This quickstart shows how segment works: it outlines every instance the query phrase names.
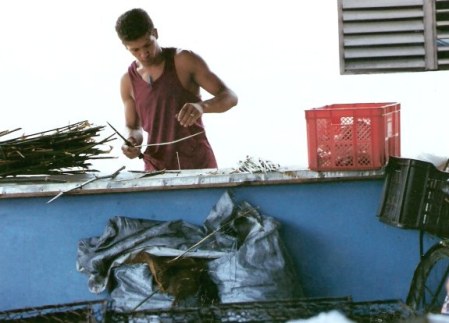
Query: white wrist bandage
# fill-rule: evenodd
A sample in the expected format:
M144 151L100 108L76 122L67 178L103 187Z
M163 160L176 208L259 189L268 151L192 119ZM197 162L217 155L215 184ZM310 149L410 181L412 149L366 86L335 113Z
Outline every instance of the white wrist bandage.
M202 107L200 103L190 103L201 113L199 114L203 114L204 112Z

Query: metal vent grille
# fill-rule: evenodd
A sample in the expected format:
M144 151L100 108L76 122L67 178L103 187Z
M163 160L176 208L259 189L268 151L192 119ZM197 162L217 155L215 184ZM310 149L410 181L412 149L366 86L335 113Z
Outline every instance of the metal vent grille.
M445 70L449 69L449 0L436 0L436 23L437 51L438 63L439 69Z
M439 16L443 19L449 15L447 11L449 1L432 0L338 0L340 51L340 74L375 73L436 70L440 62L437 60L435 36L435 1L440 8ZM441 20L439 29L442 34L442 39L449 38L447 31L449 27L448 21ZM449 64L449 60L443 60L445 50L441 49L441 63Z

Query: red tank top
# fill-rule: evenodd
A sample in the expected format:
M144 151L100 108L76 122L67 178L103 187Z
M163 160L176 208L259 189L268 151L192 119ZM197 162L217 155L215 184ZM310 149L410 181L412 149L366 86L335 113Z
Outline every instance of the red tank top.
M198 96L193 94L185 89L180 82L177 75L174 62L175 48L163 48L162 53L165 59L164 71L160 77L150 84L143 80L137 70L137 62L133 62L127 70L130 77L133 90L137 113L140 119L142 128L148 133L147 144L169 142L186 137L205 130L201 118L195 124L189 127L182 127L175 117L186 102L197 102L201 100ZM160 170L217 168L216 160L211 146L205 133L190 138L173 144L147 147L144 154L145 171Z

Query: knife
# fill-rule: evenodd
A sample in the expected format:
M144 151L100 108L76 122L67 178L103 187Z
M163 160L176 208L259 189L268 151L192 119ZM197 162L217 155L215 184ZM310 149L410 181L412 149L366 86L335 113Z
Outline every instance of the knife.
M107 123L113 130L125 143L127 145L131 147L135 147L135 145L133 144L128 140L121 134L108 122ZM138 157L141 159L144 157L142 152L141 151Z

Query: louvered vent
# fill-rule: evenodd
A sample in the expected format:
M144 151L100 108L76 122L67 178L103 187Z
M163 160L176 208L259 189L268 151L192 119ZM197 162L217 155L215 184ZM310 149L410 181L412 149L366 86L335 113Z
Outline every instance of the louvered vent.
M338 4L339 20L340 52L340 66L341 74L372 73L383 73L390 72L437 70L435 43L435 34L433 24L435 14L435 0L339 0ZM448 31L449 11L441 8L441 31L444 31L446 40L449 41ZM449 46L441 50L441 60L449 65ZM438 2L442 7L449 8L449 0Z
M449 0L436 0L436 23L437 51L438 63L439 69L444 70L449 69Z

